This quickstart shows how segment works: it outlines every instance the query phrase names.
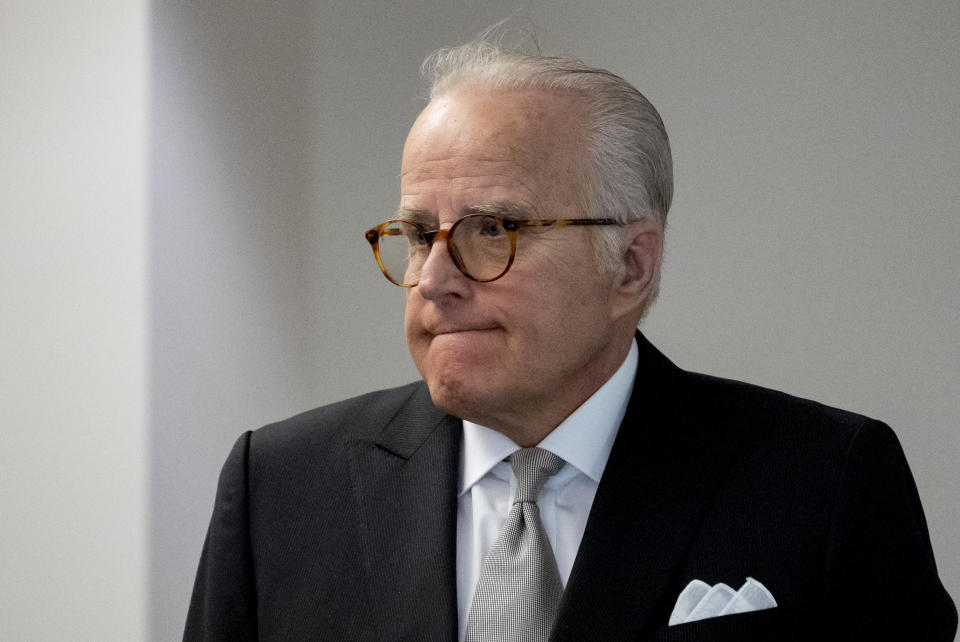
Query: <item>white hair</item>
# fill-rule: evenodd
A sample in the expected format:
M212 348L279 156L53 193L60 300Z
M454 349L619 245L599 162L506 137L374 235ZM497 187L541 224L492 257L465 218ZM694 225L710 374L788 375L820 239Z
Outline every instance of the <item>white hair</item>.
M635 88L622 78L606 70L588 66L579 60L510 51L489 40L486 34L477 41L433 52L423 63L421 73L430 84L430 99L441 96L466 83L484 83L498 89L540 89L574 94L585 110L586 170L580 194L587 217L612 218L624 223L648 217L664 227L673 194L672 160L668 138L661 117L651 103ZM621 237L617 228L599 228L600 247L598 253L603 267L616 270L622 254Z

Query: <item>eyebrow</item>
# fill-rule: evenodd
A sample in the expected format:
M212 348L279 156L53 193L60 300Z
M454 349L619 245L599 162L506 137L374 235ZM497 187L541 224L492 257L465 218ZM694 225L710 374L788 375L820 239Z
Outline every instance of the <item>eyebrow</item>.
M432 222L436 221L436 217L427 210L406 208L401 206L397 208L395 215L397 219L423 225L427 225Z
M530 208L520 204L502 201L496 201L467 206L461 209L461 217L473 214L483 214L518 220L528 220L536 217ZM406 208L401 206L397 208L395 215L397 219L426 226L435 225L437 217L428 210L413 208Z
M469 205L460 210L460 218L474 214L485 214L522 221L536 218L533 211L525 205L503 201L493 201L489 203L482 203L475 205ZM400 220L421 225L428 229L436 227L438 217L428 210L399 206L394 217Z
M529 207L515 203L507 202L492 202L471 206L464 208L464 215L471 214L484 214L519 220L529 219L534 218L533 213Z

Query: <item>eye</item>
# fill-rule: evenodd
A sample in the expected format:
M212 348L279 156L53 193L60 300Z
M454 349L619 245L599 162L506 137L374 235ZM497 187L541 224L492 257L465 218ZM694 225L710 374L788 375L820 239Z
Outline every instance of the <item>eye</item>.
M426 245L429 243L428 242L425 231L419 227L408 223L404 225L404 230L408 241L411 246Z
M504 229L499 220L495 218L487 216L481 218L479 226L479 232L482 236L491 237L498 237L504 233Z

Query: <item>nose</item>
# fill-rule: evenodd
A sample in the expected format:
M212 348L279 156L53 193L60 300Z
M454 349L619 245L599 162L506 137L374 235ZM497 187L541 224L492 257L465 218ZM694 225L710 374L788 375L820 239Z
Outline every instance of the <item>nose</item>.
M413 289L426 299L438 302L456 298L461 298L467 294L471 282L460 271L454 263L448 249L447 240L438 238L434 242L427 258L422 267L418 285Z

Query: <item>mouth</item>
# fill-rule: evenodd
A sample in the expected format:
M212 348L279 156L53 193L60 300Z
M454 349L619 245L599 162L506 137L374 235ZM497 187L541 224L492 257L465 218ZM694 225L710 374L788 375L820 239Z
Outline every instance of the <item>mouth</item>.
M440 326L427 330L433 336L437 336L472 333L485 332L496 330L498 326L492 325L486 325L482 326Z
M435 336L440 336L446 334L465 334L469 332L488 332L492 330L496 330L497 327L491 326L480 328L440 328L436 330L433 330L429 333Z

